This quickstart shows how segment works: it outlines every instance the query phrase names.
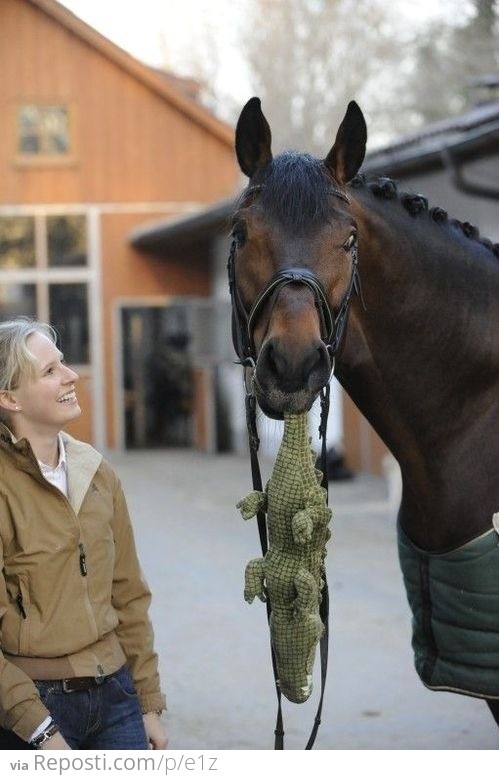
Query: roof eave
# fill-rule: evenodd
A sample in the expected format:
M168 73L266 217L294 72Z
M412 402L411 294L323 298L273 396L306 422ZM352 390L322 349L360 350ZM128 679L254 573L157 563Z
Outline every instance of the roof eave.
M419 174L430 169L437 169L446 166L445 155L450 153L455 160L463 161L472 156L477 158L488 153L494 146L499 149L499 120L467 132L465 136L461 133L434 136L420 141L404 148L388 149L384 152L379 151L367 156L362 171L368 174L406 175L417 172Z
M130 234L130 243L136 249L149 253L164 252L197 242L212 239L214 233L219 232L221 236L228 232L228 220L236 199L230 198L219 202L207 209L202 210L197 213L166 221L162 220L136 229Z
M233 128L210 114L207 110L173 88L158 74L105 37L55 0L27 0L33 5L61 24L67 29L123 69L127 71L174 106L178 110L186 115L190 119L210 132L225 144L232 147L234 140Z

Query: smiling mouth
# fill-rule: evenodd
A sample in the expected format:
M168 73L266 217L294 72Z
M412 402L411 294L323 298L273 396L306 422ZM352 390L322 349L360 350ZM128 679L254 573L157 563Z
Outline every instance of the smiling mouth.
M73 402L77 399L75 390L72 390L56 401L59 403L69 403Z

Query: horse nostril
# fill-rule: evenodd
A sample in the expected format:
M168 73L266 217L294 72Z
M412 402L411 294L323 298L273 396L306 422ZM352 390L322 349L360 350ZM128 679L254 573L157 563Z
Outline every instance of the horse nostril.
M280 342L273 340L267 342L260 354L258 362L258 373L261 385L269 381L288 393L295 392L303 389L315 392L321 388L328 379L330 368L328 353L323 343L316 344L294 351L285 349Z
M313 349L308 358L304 363L303 373L305 382L310 390L316 391L322 387L330 372L330 359L326 348L322 342L317 348Z
M303 359L302 364L302 373L305 379L312 373L319 364L321 359L320 348L312 348L309 352Z
M304 355L301 362L301 372L303 383L309 387L315 382L315 376L320 372L323 359L322 351L322 347L311 347Z
M276 346L271 342L269 342L265 351L265 359L268 370L278 377L285 375L288 367L287 360L284 355L280 353Z

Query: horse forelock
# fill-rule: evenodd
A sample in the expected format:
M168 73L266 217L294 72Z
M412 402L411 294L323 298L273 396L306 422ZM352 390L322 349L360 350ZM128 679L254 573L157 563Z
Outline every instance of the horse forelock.
M291 231L300 232L326 221L331 209L331 198L327 195L331 190L333 183L323 162L310 155L291 152L285 152L275 157L265 170L261 180L262 186L260 195L262 207L267 215Z
M335 185L322 160L305 153L285 152L276 156L258 176L258 181L242 194L239 205L243 204L250 193L257 193L264 211L268 217L279 223L291 233L303 232L329 220L331 215L331 190ZM368 191L377 199L398 201L409 216L417 218L426 217L430 222L471 240L499 257L499 244L481 236L477 228L470 223L450 218L445 210L437 206L430 209L426 198L418 194L399 191L395 181L387 177L379 177L368 181L363 174L359 174L350 182L349 187Z

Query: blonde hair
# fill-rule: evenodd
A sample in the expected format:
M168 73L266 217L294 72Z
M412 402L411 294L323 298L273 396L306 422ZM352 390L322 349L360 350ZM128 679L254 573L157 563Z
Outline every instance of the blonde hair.
M0 323L0 391L8 391L17 389L23 377L33 375L36 360L29 350L27 344L28 338L35 333L40 333L56 344L57 338L56 331L48 324L26 317L21 317L6 321Z

